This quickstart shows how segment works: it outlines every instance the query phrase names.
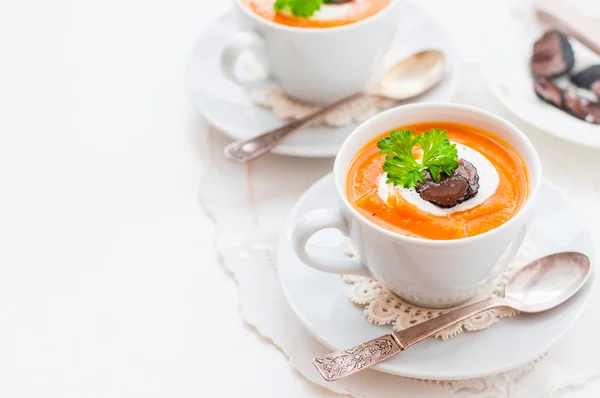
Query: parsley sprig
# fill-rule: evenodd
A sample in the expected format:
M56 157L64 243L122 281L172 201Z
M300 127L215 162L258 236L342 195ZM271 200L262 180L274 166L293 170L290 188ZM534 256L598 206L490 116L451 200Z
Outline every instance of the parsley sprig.
M426 172L429 171L434 181L439 182L442 174L452 175L453 171L459 167L456 145L451 143L447 138L447 132L438 128L416 135L414 130L401 129L400 131L394 130L390 132L390 136L378 141L377 146L382 154L386 154L386 159L383 165L383 170L387 172L387 183L391 183L408 188L416 187L419 183L425 183ZM415 144L423 150L423 156L421 162L416 160L412 151Z
M280 12L285 10L289 10L293 15L308 18L312 16L316 12L319 10L322 4L326 4L331 2L331 0L276 0L274 4L274 10Z

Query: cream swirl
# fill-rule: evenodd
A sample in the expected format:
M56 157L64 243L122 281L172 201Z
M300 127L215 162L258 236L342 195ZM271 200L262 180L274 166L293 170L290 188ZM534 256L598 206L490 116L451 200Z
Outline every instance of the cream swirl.
M495 167L486 157L476 150L464 145L456 143L456 146L459 158L463 158L473 164L477 169L479 177L479 189L477 195L464 202L457 205L451 208L441 208L433 204L422 199L414 188L408 189L387 184L387 174L383 173L378 182L378 196L385 201L389 198L390 194L400 195L408 202L416 206L421 210L435 215L444 216L455 212L464 211L475 207L483 203L494 194L500 182L499 175Z

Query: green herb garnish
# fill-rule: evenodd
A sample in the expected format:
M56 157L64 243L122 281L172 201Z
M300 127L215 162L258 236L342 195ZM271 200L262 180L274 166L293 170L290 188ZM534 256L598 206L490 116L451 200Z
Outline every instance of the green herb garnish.
M419 183L425 183L426 172L429 171L434 181L439 183L442 173L452 176L454 170L459 167L456 145L451 143L447 138L447 130L434 129L415 136L415 130L402 129L398 131L394 130L390 132L390 136L379 141L377 145L381 153L387 155L382 169L387 172L387 183L391 183L408 188L416 187ZM420 163L414 157L412 150L416 144L423 150L423 156Z
M331 0L276 0L274 4L274 10L280 12L285 10L289 10L293 15L308 18L312 16L316 12L319 10L322 4L326 4L331 2Z

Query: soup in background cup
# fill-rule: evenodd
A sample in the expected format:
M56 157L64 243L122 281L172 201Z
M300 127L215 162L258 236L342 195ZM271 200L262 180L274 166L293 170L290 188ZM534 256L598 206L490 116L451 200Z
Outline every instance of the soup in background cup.
M253 10L246 2L255 0L234 0L235 7L241 26L244 30L233 37L223 50L221 56L221 70L232 82L245 88L251 88L264 85L264 81L244 80L237 72L237 64L243 54L250 51L273 79L277 81L284 91L292 97L309 103L326 104L358 92L364 91L370 80L380 69L382 61L399 26L400 0L389 0L389 4L374 14L349 24L323 28L289 26L278 22L277 18L266 18ZM347 7L348 3L330 7ZM369 0L375 3L381 0Z
M296 27L307 28L329 28L351 24L368 18L378 13L390 4L391 0L352 0L345 2L322 4L319 10L312 15L308 17L299 16L295 15L288 10L276 11L274 5L276 0L242 0L242 2L256 14L268 20L279 24Z
M345 141L336 158L333 171L339 208L314 210L301 218L294 228L292 242L295 250L300 259L310 266L325 272L362 275L375 277L403 299L425 307L446 307L456 305L469 299L501 272L514 257L521 245L532 220L535 202L542 180L541 164L536 151L526 136L516 127L502 118L470 106L450 104L414 104L399 107L380 114L361 124ZM364 150L385 133L402 126L421 126L427 129L434 124L456 131L448 138L458 141L459 129L470 129L474 135L462 133L463 138L492 140L475 149L494 165L498 161L483 147L496 143L506 152L503 156L514 160L513 166L523 173L517 188L519 196L506 205L513 208L510 216L490 229L471 235L429 239L424 232L415 233L402 228L398 230L375 219L349 199L349 179L356 175L352 171ZM330 228L338 229L349 238L358 256L350 259L341 248L320 248L316 253L306 244L309 238L318 231ZM503 179L513 178L513 174L499 171L499 188ZM439 229L438 220L429 224L433 232ZM427 228L428 220L424 220L420 228ZM480 158L477 162L483 168ZM477 206L485 206L485 201ZM394 209L386 209L392 213Z

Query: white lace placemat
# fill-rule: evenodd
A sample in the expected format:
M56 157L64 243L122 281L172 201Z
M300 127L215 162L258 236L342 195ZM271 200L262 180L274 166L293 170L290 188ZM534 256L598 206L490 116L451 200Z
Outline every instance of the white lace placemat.
M395 330L399 331L437 316L441 315L462 305L445 309L432 309L424 307L420 307L405 301L389 290L380 282L371 278L352 275L344 275L344 281L349 284L348 295L351 302L364 307L364 313L367 320L377 326L392 325ZM538 249L530 242L526 241L506 270L471 299L466 304L480 301L494 297L503 297L506 285L512 276L532 259L538 257ZM502 318L518 315L518 311L506 307L502 307L484 312L443 330L434 336L445 340L455 336L465 331L479 331L487 328L498 322Z
M288 305L279 285L273 259L274 246L286 216L297 199L314 181L331 170L332 161L321 159L297 159L274 156L243 166L227 162L222 156L222 149L228 140L213 132L203 145L204 157L210 163L201 187L201 203L215 222L218 248L223 264L237 281L239 288L241 316L262 336L282 350L292 366L309 380L335 392L359 398L413 398L417 397L438 398L463 397L486 398L519 398L546 397L563 388L585 383L600 373L600 356L594 348L597 340L595 325L600 322L600 314L591 306L571 332L542 360L519 369L493 376L469 380L442 382L418 381L369 370L334 383L326 383L310 363L313 357L326 355L330 350L319 343L309 335ZM590 160L585 156L568 158L577 166Z
M234 276L239 286L241 312L245 320L256 328L257 332L277 345L288 357L291 364L307 378L336 392L362 398L414 398L418 397L437 398L446 398L455 397L457 393L480 398L509 397L543 397L547 386L537 389L530 388L535 384L534 369L541 365L546 367L546 357L537 364L532 364L495 376L468 380L452 381L440 381L418 380L389 375L371 370L365 371L352 377L331 383L326 383L312 366L312 357L328 354L331 350L319 343L309 335L288 305L279 284L274 262L274 253L272 247L262 246L240 247L234 248L226 245L219 248L225 266ZM549 368L555 365L548 363Z

